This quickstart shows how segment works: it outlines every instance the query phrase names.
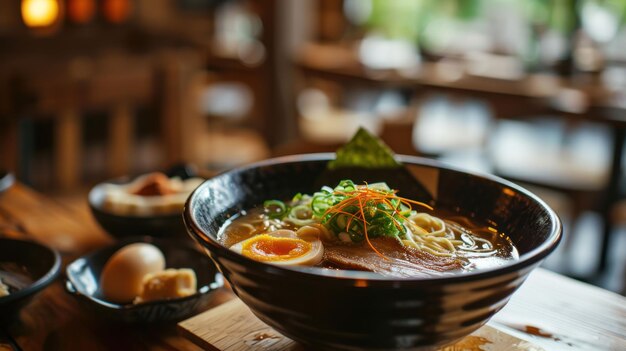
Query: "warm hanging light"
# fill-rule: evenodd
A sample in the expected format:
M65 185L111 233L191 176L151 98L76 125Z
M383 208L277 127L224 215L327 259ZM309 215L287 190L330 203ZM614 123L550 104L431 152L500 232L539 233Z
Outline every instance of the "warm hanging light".
M58 0L22 0L21 6L21 10L23 21L28 27L35 28L48 27L54 25L60 15L60 8Z
M111 23L119 24L125 22L130 16L132 9L132 5L130 0L105 0L102 5L102 11L106 20Z
M68 0L66 4L66 9L68 18L74 23L79 24L85 24L90 22L94 17L96 11L96 7L95 0Z

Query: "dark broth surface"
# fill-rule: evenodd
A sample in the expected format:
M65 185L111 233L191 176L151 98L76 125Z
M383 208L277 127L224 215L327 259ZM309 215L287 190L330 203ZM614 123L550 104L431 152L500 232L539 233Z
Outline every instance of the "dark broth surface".
M465 217L440 211L430 214L444 220L446 224L460 228L462 232L487 240L491 243L491 249L486 252L466 252L458 251L453 257L444 259L427 254L426 255L432 262L433 266L442 265L452 259L459 263L453 268L436 269L433 271L457 271L464 272L495 267L505 264L509 261L519 259L519 253L509 238L492 226L479 224ZM263 208L255 208L235 216L225 223L218 234L218 240L225 246L229 248L234 245L253 236L270 232L280 229L298 230L298 226L288 222L268 218ZM328 269L346 269L346 267L339 267L326 256L317 266ZM363 242L348 244L354 247L361 247L360 253L367 253L373 250ZM333 242L323 244L327 248L346 244ZM360 270L371 270L366 268L353 268ZM401 276L413 276L410 272ZM374 245L376 245L376 239L372 239ZM395 267L389 267L391 271Z

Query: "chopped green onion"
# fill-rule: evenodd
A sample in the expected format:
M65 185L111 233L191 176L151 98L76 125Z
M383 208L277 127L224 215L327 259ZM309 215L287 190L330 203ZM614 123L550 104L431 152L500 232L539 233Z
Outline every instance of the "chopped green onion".
M287 213L287 207L283 201L277 200L266 200L264 203L264 207L269 218L274 219L282 219Z

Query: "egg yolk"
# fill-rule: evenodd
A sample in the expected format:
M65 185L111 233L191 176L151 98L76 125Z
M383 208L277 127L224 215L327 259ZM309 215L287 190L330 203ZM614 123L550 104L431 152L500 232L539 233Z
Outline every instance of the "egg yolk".
M312 246L310 243L301 239L294 238L276 237L265 234L259 235L248 240L242 245L242 254L247 257L260 261L283 261L299 257L305 254L311 250Z

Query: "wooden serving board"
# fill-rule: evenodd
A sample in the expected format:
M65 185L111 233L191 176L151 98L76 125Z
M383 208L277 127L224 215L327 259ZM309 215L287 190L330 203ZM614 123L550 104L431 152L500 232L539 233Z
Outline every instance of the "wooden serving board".
M306 350L301 345L282 335L261 321L238 299L234 299L210 310L179 323L178 326L183 335L204 349L214 351L249 351L264 350L287 351L301 351ZM513 336L493 327L486 325L452 346L446 347L440 351L487 351L491 350L508 351L542 351L543 349L529 342Z

